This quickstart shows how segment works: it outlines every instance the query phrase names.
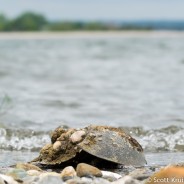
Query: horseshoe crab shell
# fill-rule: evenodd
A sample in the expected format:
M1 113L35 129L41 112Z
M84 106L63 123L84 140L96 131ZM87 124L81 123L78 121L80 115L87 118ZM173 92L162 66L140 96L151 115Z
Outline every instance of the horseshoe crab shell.
M77 145L81 148L81 149L99 158L107 160L118 164L127 165L132 165L137 166L144 165L147 163L146 162L141 145L133 138L120 129L106 126L89 126L91 127L87 127L88 133L83 141Z
M51 138L51 144L48 144L41 149L39 157L33 160L32 162L36 162L42 164L51 165L62 164L69 161L76 162L82 162L84 152L89 155L94 156L96 159L108 161L112 163L124 165L142 166L146 164L146 162L141 145L133 138L129 135L125 133L122 129L115 128L107 126L89 126L79 130L74 129L62 130L61 128L57 128L54 132Z

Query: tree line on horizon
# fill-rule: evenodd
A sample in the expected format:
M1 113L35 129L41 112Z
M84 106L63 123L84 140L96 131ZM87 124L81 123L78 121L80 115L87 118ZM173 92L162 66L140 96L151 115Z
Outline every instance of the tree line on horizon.
M130 21L126 22L120 21L70 21L49 21L47 18L40 14L31 12L26 12L12 19L8 19L5 15L1 14L0 15L0 30L1 32L5 31L9 32L14 31L96 31L100 30L104 31L113 30L184 30L184 21Z
M0 14L0 31L65 31L86 30L92 30L90 31L99 30L125 30L138 29L142 29L141 27L128 25L127 26L108 22L109 23L94 21L87 22L79 21L50 21L46 19L43 15L31 12L26 12L22 14L13 19L9 19L5 16L6 15ZM144 29L151 29L148 27L144 27Z

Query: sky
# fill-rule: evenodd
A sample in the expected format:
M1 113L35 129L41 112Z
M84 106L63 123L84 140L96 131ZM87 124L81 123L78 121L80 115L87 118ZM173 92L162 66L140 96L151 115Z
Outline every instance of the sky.
M26 11L31 11L43 14L50 20L184 20L184 0L0 0L0 14L4 14L10 18L12 18Z

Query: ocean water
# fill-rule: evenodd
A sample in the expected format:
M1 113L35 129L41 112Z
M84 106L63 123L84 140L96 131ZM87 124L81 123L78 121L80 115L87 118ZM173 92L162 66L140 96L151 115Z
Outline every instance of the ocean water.
M0 159L0 165L5 166L13 164L19 161L28 161L37 156L39 151L42 146L50 141L50 132L60 125L70 127L79 128L94 124L108 125L123 128L140 142L144 149L149 164L165 165L172 162L179 162L184 161L184 51L184 35L178 33L159 36L155 33L154 36L145 36L138 33L133 35L124 35L114 36L110 34L106 36L90 36L47 38L40 39L36 38L22 39L19 34L19 38L0 38L0 152L2 156Z

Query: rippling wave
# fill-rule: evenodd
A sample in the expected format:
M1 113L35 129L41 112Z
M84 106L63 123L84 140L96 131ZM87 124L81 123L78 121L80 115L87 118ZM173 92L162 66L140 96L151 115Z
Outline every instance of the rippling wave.
M156 129L146 130L141 127L135 127L127 129L134 137L138 139L141 145L142 145L146 152L150 152L167 151L184 151L184 136L183 131L184 133L184 128L183 128L176 126L169 126L169 127L158 129Z
M14 130L10 129L0 128L0 149L7 150L23 150L38 151L42 146L50 141L49 134L48 132L37 132L29 130Z
M170 126L168 127L159 129L151 130L146 130L141 127L124 128L126 131L138 140L145 150L145 152L171 151L184 151L184 133L183 135L184 130L183 128L176 126ZM22 150L39 151L41 147L50 142L50 132L39 131L25 130L15 130L3 128L0 128L0 149L7 150Z

